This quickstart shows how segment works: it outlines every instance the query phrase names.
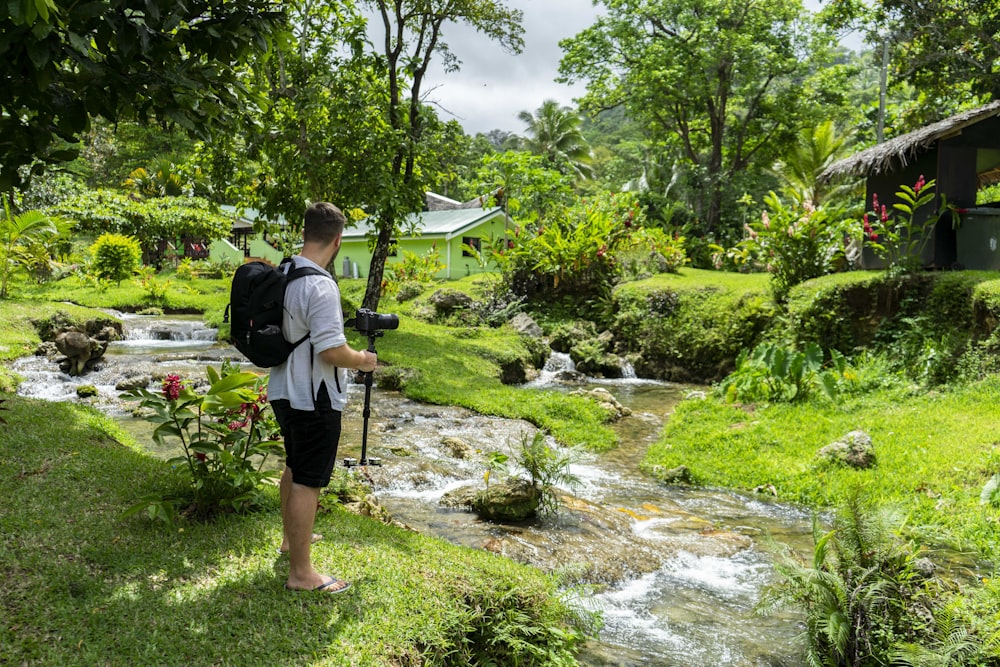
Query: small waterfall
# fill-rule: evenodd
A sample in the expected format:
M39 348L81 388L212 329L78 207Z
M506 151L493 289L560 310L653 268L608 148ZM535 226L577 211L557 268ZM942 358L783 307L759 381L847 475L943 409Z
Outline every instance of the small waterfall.
M621 358L621 379L637 379L637 376L634 367L631 362L624 358Z
M562 353L553 351L547 360L543 368L543 372L554 373L562 371L568 371L573 372L576 370L575 363L568 353Z

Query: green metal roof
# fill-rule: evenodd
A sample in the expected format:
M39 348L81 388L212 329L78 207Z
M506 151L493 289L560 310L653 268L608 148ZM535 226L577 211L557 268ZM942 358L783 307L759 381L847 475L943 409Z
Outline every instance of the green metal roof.
M415 227L417 233L412 236L402 236L398 238L412 238L416 236L426 237L430 236L450 238L458 234L497 217L501 217L505 214L500 206L486 209L480 208L459 209L435 211L427 211L416 214L411 214L404 225L404 229L408 227L414 215L419 219ZM343 240L356 240L365 238L368 234L374 231L368 218L355 223L353 227L346 229L343 234Z

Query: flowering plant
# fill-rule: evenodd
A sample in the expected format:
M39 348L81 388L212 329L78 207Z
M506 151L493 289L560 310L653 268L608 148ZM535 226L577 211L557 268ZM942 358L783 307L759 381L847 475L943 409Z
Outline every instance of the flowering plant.
M864 214L862 221L862 241L874 251L884 262L888 271L913 272L921 267L923 252L932 235L933 227L938 220L938 215L928 215L918 220L917 210L934 200L935 180L926 181L921 174L913 187L901 185L900 190L895 193L898 200L891 206L896 212L891 212L884 204L880 204L878 193L873 193L872 211ZM942 196L942 205L938 213L942 213L947 207Z
M152 516L171 521L179 505L187 504L186 513L204 517L223 511L239 511L248 509L258 503L258 485L267 478L277 476L276 472L262 470L268 455L282 450L278 442L279 430L267 403L266 378L250 372L242 372L226 363L221 373L212 367L206 368L210 385L205 393L198 393L175 374L167 374L158 393L144 388L132 390L122 395L127 398L140 399L140 406L153 409L147 419L157 425L151 437L161 446L169 439L178 439L184 454L169 461L189 473L189 493L180 499L146 498L129 512L145 510Z
M724 258L734 263L737 268L762 269L772 274L772 290L778 300L783 300L792 286L827 273L831 270L836 259L843 254L846 226L835 209L816 207L808 200L785 205L773 191L763 198L766 209L762 211L760 220L744 224L746 237L730 250L726 251L716 245L715 262L720 269Z

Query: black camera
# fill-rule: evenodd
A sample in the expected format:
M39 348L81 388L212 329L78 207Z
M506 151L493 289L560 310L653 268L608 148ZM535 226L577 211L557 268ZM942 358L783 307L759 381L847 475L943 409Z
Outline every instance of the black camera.
M357 331L363 335L376 335L376 332L383 330L390 330L397 329L399 325L399 320L397 315L393 314L380 314L369 309L363 308L357 310L355 317L347 321L347 326L353 326Z

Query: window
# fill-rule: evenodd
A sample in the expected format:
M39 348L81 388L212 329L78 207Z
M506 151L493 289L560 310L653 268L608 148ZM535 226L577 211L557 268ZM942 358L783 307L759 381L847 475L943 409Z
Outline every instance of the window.
M474 249L476 253L481 253L481 241L480 237L463 237L462 240L463 247L462 256L465 257L471 257L475 255L463 246L469 246Z

